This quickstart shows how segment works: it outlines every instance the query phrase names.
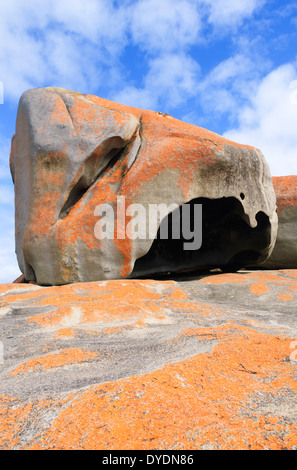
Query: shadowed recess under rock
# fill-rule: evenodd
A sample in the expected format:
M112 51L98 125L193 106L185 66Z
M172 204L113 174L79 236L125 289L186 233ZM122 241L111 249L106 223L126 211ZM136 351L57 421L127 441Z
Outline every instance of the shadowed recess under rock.
M216 200L198 198L187 203L191 206L191 232L194 232L194 219L193 207L197 204L202 204L202 244L198 250L184 250L184 243L194 242L194 238L187 241L182 235L182 229L183 225L182 210L175 209L180 215L179 220L181 237L177 239L173 238L174 231L172 230L174 214L172 213L162 220L157 236L147 254L136 261L131 277L138 277L143 275L163 273L175 273L179 274L192 271L219 268L223 271L236 271L251 263L256 263L261 256L261 252L268 246L271 236L271 228L268 217L262 212L258 213L256 217L258 224L255 228L251 228L246 221L242 206L236 198L223 198ZM160 235L163 224L168 228L168 239L163 239Z

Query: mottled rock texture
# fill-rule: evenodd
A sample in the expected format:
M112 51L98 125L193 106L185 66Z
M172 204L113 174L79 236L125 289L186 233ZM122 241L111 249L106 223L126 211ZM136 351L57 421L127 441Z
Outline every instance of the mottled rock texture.
M297 268L297 176L278 177L273 177L273 183L277 199L278 215L279 223L277 239L274 250L269 258L263 265L269 269Z
M297 416L297 270L241 272L230 274L214 274L194 280L119 280L72 284L65 286L47 287L25 284L4 284L0 286L1 339L4 349L4 364L0 366L0 448L5 449L289 449L297 446L296 420Z
M259 150L232 142L212 132L177 120L161 113L132 108L92 96L55 88L29 90L21 97L11 152L11 169L15 185L16 205L16 249L19 265L27 280L45 284L56 285L86 281L145 276L151 273L214 267L236 268L264 261L273 249L277 230L275 195L268 166ZM109 203L115 207L120 196L125 198L125 205L140 204L148 211L148 204L186 204L203 203L203 242L200 251L184 251L176 241L165 243L152 242L159 226L151 238L146 235L151 222L146 218L141 222L146 234L145 239L132 239L125 235L114 239L97 239L93 231L101 223L95 211L99 204ZM116 219L121 233L131 219L128 214L125 220Z

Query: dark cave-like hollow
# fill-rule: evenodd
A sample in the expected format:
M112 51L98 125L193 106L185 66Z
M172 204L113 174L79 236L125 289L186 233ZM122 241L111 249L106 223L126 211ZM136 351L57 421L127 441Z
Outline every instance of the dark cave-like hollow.
M271 235L271 227L268 216L264 212L259 212L256 217L258 224L254 229L248 225L241 202L233 197L216 199L198 198L187 203L190 207L190 221L191 231L194 231L194 204L202 204L202 246L196 250L184 250L184 244L192 241L184 238L182 233L183 215L182 206L162 220L157 234L148 253L142 257L136 260L133 271L130 277L134 278L162 274L179 275L183 273L192 273L196 271L205 271L219 268L223 271L233 272L249 265L255 265L269 244ZM179 220L172 217L177 210L179 214L180 231L181 237L175 240L172 236L172 220ZM163 224L168 224L168 239L161 238L160 233Z

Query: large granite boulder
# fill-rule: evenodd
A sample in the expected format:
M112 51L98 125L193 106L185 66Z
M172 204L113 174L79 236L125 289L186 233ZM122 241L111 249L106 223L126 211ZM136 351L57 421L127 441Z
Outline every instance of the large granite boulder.
M264 264L263 267L270 269L293 268L297 268L297 176L278 177L273 177L273 183L277 199L277 203L279 224L276 244L272 254Z
M188 278L181 281L121 280L71 284L66 286L44 287L27 284L0 284L1 343L3 355L0 367L0 449L166 449L282 449L294 449L297 445L296 423L297 417L297 323L296 318L297 296L297 270L261 271L215 274L194 280Z
M237 144L209 131L177 120L161 113L137 109L118 104L96 97L56 88L30 89L21 97L11 152L11 169L15 185L16 213L16 252L20 268L28 281L36 281L40 284L57 285L85 281L146 276L150 274L213 268L236 269L252 263L257 264L264 261L271 253L276 239L277 227L275 195L268 166L261 152L251 147ZM185 214L201 214L195 211L198 205L202 205L202 240L184 236L179 238L173 233L166 237L160 236L161 223L168 223L171 228L184 221L186 216L180 221L179 208L187 206L190 211ZM191 248L184 249L185 240ZM148 217L153 206L152 217Z

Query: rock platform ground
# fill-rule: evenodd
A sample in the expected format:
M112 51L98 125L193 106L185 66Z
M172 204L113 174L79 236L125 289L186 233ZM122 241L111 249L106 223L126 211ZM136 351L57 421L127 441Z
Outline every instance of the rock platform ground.
M122 280L80 283L56 287L42 287L30 284L1 284L0 289L1 340L5 359L0 367L0 449L266 449L293 449L297 447L297 269L272 271L242 271L232 274L213 273L196 279L170 280Z

